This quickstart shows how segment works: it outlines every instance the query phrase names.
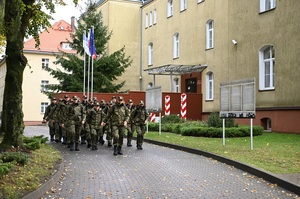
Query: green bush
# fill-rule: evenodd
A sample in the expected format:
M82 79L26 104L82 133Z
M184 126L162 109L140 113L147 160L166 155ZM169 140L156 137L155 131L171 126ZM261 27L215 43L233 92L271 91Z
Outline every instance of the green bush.
M25 137L23 137L23 141L24 147L30 150L36 150L41 148L41 144L43 144L47 142L48 140L48 138L43 136L42 134L41 136Z
M2 179L5 174L6 176L7 172L8 174L9 172L13 166L14 165L10 163L6 163L0 162L0 179Z
M21 165L25 165L27 163L28 159L27 155L21 152L4 152L0 154L0 159L1 159L3 163L16 161L17 163Z
M223 126L223 122L221 118L220 118L218 113L212 113L207 117L207 121L206 122L208 126L213 127L219 128ZM225 118L225 127L234 127L236 126L234 122L234 119L232 118Z
M148 122L148 130L151 131L159 131L159 123L152 122Z
M169 123L180 123L181 121L181 119L179 115L172 114L174 115L166 115L161 118L161 122L162 124Z

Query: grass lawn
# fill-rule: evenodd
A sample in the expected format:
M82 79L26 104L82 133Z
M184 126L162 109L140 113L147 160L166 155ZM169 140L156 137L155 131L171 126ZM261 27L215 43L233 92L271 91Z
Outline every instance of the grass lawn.
M220 155L252 166L276 174L283 174L300 173L300 135L295 134L267 133L263 133L263 135L253 137L253 150L250 150L250 137L234 138L226 138L225 146L222 145L223 141L222 138L191 137L186 136L182 136L179 134L168 133L162 132L160 136L158 132L148 132L145 136L145 138L168 143L184 146L201 150Z

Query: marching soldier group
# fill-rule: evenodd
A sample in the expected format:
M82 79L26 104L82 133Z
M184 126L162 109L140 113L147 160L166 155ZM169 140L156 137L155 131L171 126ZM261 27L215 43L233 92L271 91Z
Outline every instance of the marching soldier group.
M130 99L126 105L123 97L119 95L118 100L114 95L111 101L107 103L103 100L99 102L96 97L88 100L86 95L81 101L76 95L71 98L66 94L64 98L59 100L54 97L51 100L51 104L47 107L43 119L43 123L48 122L50 137L51 141L54 142L65 144L70 148L70 151L79 151L79 144L85 145L92 150L98 150L98 144L104 145L104 134L106 134L107 146L114 149L114 155L123 155L122 149L124 136L127 132L127 146L132 147L132 140L135 130L137 134L136 146L138 150L142 150L144 136L149 115L142 100L135 106Z

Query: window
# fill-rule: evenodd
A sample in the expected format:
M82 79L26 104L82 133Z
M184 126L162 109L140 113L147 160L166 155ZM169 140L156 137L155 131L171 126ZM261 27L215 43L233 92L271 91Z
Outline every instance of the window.
M152 11L150 11L149 18L149 26L152 26L153 24L153 18Z
M213 20L209 20L206 24L206 49L208 49L213 48L214 40L213 41L214 37L213 39L214 35L214 27Z
M173 0L168 0L167 11L167 17L171 17L173 14Z
M146 13L145 20L145 28L148 28L148 13Z
M71 44L66 42L64 42L61 44L62 46L61 45L62 49L68 50L72 50Z
M260 12L264 12L275 8L276 6L276 0L260 0Z
M206 100L213 100L213 95L214 89L213 91L214 81L213 73L212 72L208 72L206 75Z
M179 91L179 79L177 77L173 79L174 83L174 91L178 93Z
M148 65L153 65L153 43L150 43L148 46Z
M173 37L173 58L179 58L179 33L175 33Z
M186 92L189 93L197 93L197 78L189 78L191 79L186 79Z
M42 59L42 69L47 69L49 66L49 59L43 58Z
M157 22L157 16L156 9L154 9L153 14L153 24L156 24Z
M187 9L187 0L180 0L180 11L183 11Z
M49 105L48 102L41 102L41 113L43 113L44 114L48 105Z
M275 87L274 79L275 79L274 69L275 67L275 51L273 46L266 46L262 48L259 53L259 82L260 90L265 90L274 89Z
M50 84L49 83L49 81L47 80L41 80L41 91L44 92L48 90L46 87L46 85Z

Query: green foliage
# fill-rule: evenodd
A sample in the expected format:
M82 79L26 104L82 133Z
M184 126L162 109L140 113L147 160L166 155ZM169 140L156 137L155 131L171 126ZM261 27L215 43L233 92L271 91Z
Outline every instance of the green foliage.
M47 143L45 142L49 139L48 138L43 136L42 134L41 136L25 137L23 137L23 139L24 147L32 151L36 150L41 148L41 144Z
M182 127L181 130L181 135L186 136L205 137L221 138L223 135L223 128L205 127ZM241 126L239 127L235 127L227 128L225 129L225 133L226 137L243 137L250 136L250 126ZM263 132L263 128L259 126L253 126L253 136L261 135Z
M102 14L97 11L94 3L90 3L87 8L87 11L81 15L80 20L77 21L78 27L74 35L71 35L73 41L70 41L72 48L76 50L78 54L84 57L83 39L82 35L92 27L94 27L94 33L96 53L102 57L93 61L93 92L100 92L109 93L117 92L122 88L125 83L124 81L117 81L119 76L120 76L124 73L126 68L130 66L132 62L131 58L125 56L125 47L124 47L109 55L106 54L107 48L107 44L113 34L107 30L109 29L103 24ZM48 69L49 73L60 82L60 84L54 85L46 85L49 91L45 93L49 96L54 92L66 91L73 92L83 91L84 72L83 68L84 64L84 60L80 57L70 54L63 53L63 54L57 56L56 64L60 64L67 72L57 69ZM86 66L88 62L88 56L86 56ZM86 71L86 81L88 78L88 74Z
M179 115L172 114L170 115L166 115L162 117L161 122L162 124L167 123L177 123L181 122L181 119Z
M25 165L27 163L28 159L27 155L21 152L4 152L0 154L0 160L1 158L2 162L6 163L7 162L11 162L15 161L19 164L21 165Z
M10 173L9 172L13 166L13 164L11 163L3 163L2 159L1 161L0 159L0 179L2 179L4 175L8 174L6 173Z
M222 120L219 116L218 113L211 113L207 118L207 122L206 120L207 125L211 127L215 127L218 128L223 126L223 124ZM234 121L234 119L232 118L226 118L225 121L225 127L233 127L235 126Z

